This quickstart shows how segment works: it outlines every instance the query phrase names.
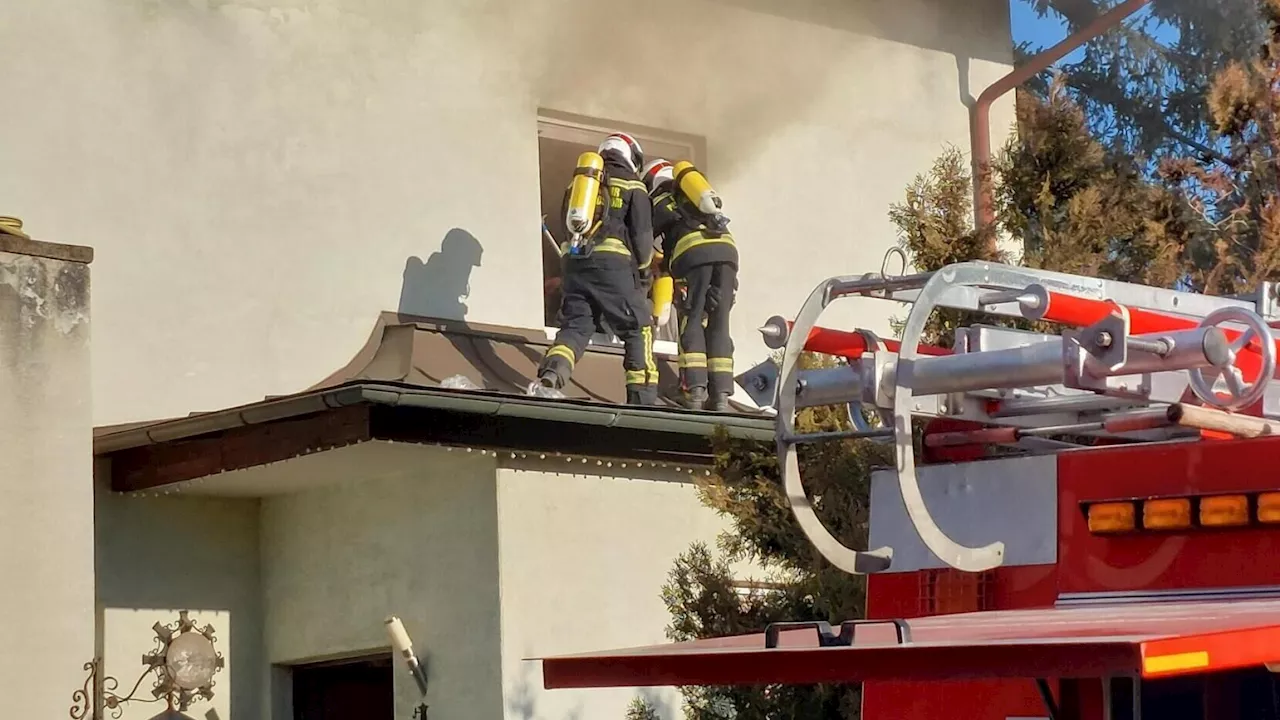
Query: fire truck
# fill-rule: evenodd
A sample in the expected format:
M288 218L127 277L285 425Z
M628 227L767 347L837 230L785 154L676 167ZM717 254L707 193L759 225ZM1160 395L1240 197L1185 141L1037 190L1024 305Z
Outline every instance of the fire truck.
M1246 296L1219 297L982 262L969 262L930 273L834 277L817 286L792 321L773 317L761 330L783 357L741 375L740 384L776 409L777 445L785 490L797 523L826 560L845 572L868 575L867 616L839 623L780 622L757 634L542 659L546 688L863 683L863 718L874 720L927 718L1093 720L1275 720L1280 717L1280 444L1280 383L1276 383L1277 286L1267 284ZM854 437L894 445L895 464L872 477L869 549L847 548L824 527L806 491L796 447ZM911 304L900 341L817 326L825 307L850 296ZM831 404L851 407L849 430L805 435L796 430L797 411ZM936 309L968 310L979 322L957 329L949 349L921 345L927 322ZM837 367L801 370L805 350L844 357ZM927 422L922 438L912 432L915 420Z

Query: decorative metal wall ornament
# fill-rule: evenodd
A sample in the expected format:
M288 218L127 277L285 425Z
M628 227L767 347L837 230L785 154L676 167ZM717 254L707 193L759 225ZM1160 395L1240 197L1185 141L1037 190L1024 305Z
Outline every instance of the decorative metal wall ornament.
M118 719L123 715L122 705L135 701L144 702L158 702L159 698L144 700L135 696L142 683L151 673L151 669L144 671L127 696L122 697L115 692L119 682L112 676L101 676L102 658L97 658L84 665L84 670L89 673L82 689L73 693L73 705L69 713L72 720L96 720L102 717L102 711L111 711L111 718ZM101 705L96 709L93 701L95 690Z
M190 619L187 611L180 611L178 620L167 625L157 622L154 626L156 648L141 659L145 669L127 696L122 697L114 692L118 684L116 678L101 675L102 659L97 658L83 666L89 674L82 689L75 691L70 716L73 720L96 719L102 710L110 710L112 718L119 719L123 713L122 705L132 702L166 702L169 710L187 711L193 702L213 699L214 675L225 667L224 657L215 647L215 630L211 624L197 630L197 623ZM135 696L144 680L153 675L152 699L143 699ZM97 710L93 700L96 695L99 699Z
M214 675L224 667L224 659L215 646L215 629L209 624L198 630L186 611L181 611L177 621L168 625L156 624L153 628L157 635L157 649L143 658L143 663L156 670L158 678L151 693L157 698L168 698L171 710L177 695L177 710L186 711L194 701L203 699L207 701L213 698Z

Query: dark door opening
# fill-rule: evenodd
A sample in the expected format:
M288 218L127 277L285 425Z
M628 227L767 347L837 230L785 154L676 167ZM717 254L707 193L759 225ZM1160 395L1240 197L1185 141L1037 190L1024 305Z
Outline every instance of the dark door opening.
M1116 678L1111 681L1110 720L1280 720L1280 690L1276 675L1262 668L1249 668L1233 671L1184 676L1166 679L1141 681L1138 702L1134 700L1134 680L1126 678Z
M293 667L293 692L294 720L392 720L394 715L393 673L392 657L389 655Z

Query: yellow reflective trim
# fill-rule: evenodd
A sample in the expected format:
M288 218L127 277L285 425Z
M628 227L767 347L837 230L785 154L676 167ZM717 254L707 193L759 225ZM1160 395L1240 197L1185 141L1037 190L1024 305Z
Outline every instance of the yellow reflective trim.
M644 340L644 350L648 384L656 384L658 381L658 370L653 353L653 330L651 326L646 326L642 328L642 336Z
M679 359L679 366L683 368L707 368L707 357L705 353L690 352L680 354Z
M571 369L576 363L576 359L574 351L566 345L555 345L547 350L546 357L561 357L565 359L569 362Z
M671 260L673 261L687 251L695 247L718 243L736 245L732 235L727 233L717 238L710 238L703 236L701 229L687 234L678 240L674 249Z
M626 385L646 384L646 371L642 370L629 370L625 372Z
M624 255L630 257L631 253L627 246L620 239L614 238L605 238L595 243L594 248L594 252L605 252Z
M711 372L718 372L733 373L733 358L709 358L709 365Z
M645 184L641 181L635 181L619 178L611 177L608 182L608 186L623 189L633 189L646 190Z
M1143 658L1143 674L1154 674L1209 667L1209 655L1207 651L1192 652L1152 656Z

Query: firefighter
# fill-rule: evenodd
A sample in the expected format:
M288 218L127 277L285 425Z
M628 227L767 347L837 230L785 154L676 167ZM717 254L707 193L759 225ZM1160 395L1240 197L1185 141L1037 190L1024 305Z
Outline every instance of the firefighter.
M653 203L654 232L662 236L662 263L677 285L677 305L679 316L679 365L685 405L692 409L729 410L728 398L733 392L733 344L729 329L729 318L737 287L738 253L734 239L727 229L728 220L722 213L720 200L704 177L691 163L683 161L674 165L656 158L645 166L643 176Z
M645 185L637 176L644 159L640 145L626 133L613 133L601 143L596 153L583 153L566 196L564 212L570 239L560 245L564 270L558 334L539 365L537 380L529 387L532 394L559 396L586 348L593 332L611 332L623 342L627 404L658 405L658 371L653 356L653 317L649 298L650 274L653 251L652 211Z

